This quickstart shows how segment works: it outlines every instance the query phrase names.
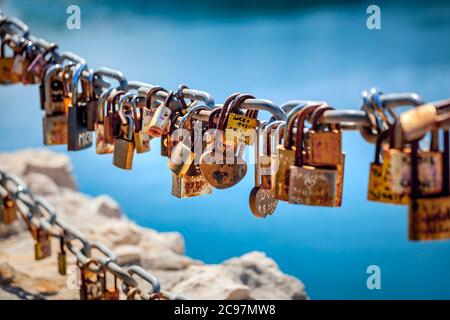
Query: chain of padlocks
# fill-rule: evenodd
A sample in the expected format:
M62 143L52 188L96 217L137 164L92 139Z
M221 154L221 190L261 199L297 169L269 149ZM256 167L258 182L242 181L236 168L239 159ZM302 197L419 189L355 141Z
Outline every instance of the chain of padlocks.
M341 207L342 199L345 155L342 149L342 131L347 130L359 130L365 140L376 145L374 160L370 167L368 200L409 206L409 237L412 241L450 238L449 149L450 99L426 104L416 93L397 93L385 94L375 89L363 93L362 107L358 110L336 109L321 101L292 100L279 106L268 100L258 99L248 94L233 94L222 104L216 104L209 93L191 89L184 85L173 91L157 86L136 81L128 82L121 72L103 67L95 70L88 67L85 60L70 52L59 53L57 45L30 35L27 26L19 19L3 17L0 23L1 40L0 83L40 84L44 145L67 144L69 150L81 150L95 144L96 154L113 154L113 165L126 170L131 169L134 155L150 151L150 139L161 138L161 156L168 157L168 165L172 175L172 194L178 198L193 197L211 193L213 188L224 189L238 184L247 173L247 165L243 157L247 145L253 145L255 153L255 186L249 195L250 209L256 217L265 217L274 213L279 200L295 204L332 207ZM260 111L270 112L271 118L266 120L257 119ZM429 135L430 146L423 145Z
M116 255L107 246L100 242L91 242L78 230L62 221L53 207L43 198L32 193L21 179L15 175L0 170L0 196L2 203L0 210L0 219L2 223L9 224L15 221L20 217L27 227L35 242L34 250L36 261L48 258L52 255L52 238L59 240L59 250L57 256L57 268L60 275L67 275L67 250L75 256L78 273L76 277L79 288L81 300L120 300L122 292L129 300L177 300L186 298L161 289L159 280L152 274L137 265L129 266L125 269L118 264ZM146 283L148 288L139 285L137 278Z

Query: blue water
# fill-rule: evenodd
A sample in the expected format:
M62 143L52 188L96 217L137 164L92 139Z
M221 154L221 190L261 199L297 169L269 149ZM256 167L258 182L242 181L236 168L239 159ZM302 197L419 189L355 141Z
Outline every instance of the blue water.
M56 41L62 48L80 53L94 67L105 65L122 70L130 80L140 80L174 89L181 83L211 92L218 103L237 90L280 103L290 99L321 99L341 108L360 108L360 91L376 86L387 92L416 91L429 101L448 97L450 90L450 6L448 2L408 2L392 4L378 2L382 11L382 30L371 31L366 28L366 8L370 3L346 2L340 5L329 2L297 4L293 1L262 2L258 9L243 1L202 1L191 7L182 1L135 3L117 1L79 2L82 12L82 30L70 31L65 28L67 1L2 1L1 8L7 15L16 15L27 21L34 34ZM347 154L343 207L338 209L314 208L281 203L273 216L264 220L254 218L248 208L248 195L253 183L251 170L243 182L231 189L219 191L208 197L179 200L170 195L170 175L165 158L159 157L159 142L152 144L153 152L136 156L132 173L111 166L111 156L97 156L93 149L67 154L71 157L81 191L94 195L106 193L118 200L130 218L143 225L163 231L179 231L185 236L187 255L212 263L253 250L264 251L278 262L283 271L301 278L313 299L381 299L401 298L450 299L450 242L414 243L407 240L407 208L366 202L366 193L369 164L372 160L374 147L366 143L358 133L345 133L344 148ZM41 147L41 125L37 87L10 86L0 88L0 150L7 151L30 147ZM382 290L369 291L366 286L366 267L373 264L380 265L382 274ZM55 151L67 152L61 147L53 147Z

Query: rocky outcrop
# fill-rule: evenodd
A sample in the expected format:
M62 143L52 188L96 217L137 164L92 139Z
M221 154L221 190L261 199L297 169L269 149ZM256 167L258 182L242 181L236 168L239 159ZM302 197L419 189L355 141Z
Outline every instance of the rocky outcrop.
M91 197L76 191L76 183L72 173L72 167L69 159L64 155L45 150L27 150L19 152L0 154L0 169L19 175L29 186L32 191L43 196L58 211L58 217L82 231L88 239L101 241L111 248L117 255L119 265L138 264L154 273L160 280L163 288L193 299L307 299L303 284L297 279L282 273L274 261L261 252L253 252L227 260L220 264L209 265L184 255L185 247L183 236L176 232L160 232L139 226L126 218L118 204L108 196ZM78 292L71 283L71 276L63 277L58 274L56 260L58 244L54 239L52 257L39 261L34 261L34 242L23 225L18 221L10 225L0 225L0 299L78 299ZM68 265L73 265L75 261L73 256L69 255Z

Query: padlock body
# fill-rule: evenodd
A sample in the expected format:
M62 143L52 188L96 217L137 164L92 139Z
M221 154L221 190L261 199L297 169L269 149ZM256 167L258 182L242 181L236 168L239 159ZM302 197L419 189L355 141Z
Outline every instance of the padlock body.
M290 167L294 164L295 158L295 151L291 149L287 149L282 145L277 146L278 154L278 169L275 175L275 181L274 185L275 193L275 198L284 201L288 201L289 184L290 172L289 174Z
M102 123L96 123L95 126L96 147L96 153L99 154L109 154L113 153L114 149L114 144L108 143L106 142L105 137L105 125Z
M44 115L43 122L43 139L44 139L43 143L46 145L60 145L68 143L68 120L66 114L60 114L58 115L51 115L53 116Z
M123 138L117 138L114 146L113 157L113 165L114 165L122 169L128 170L132 170L132 165L134 153L134 142L126 140Z
M88 131L85 123L86 115L86 108L87 108L85 104L80 104L76 106L70 106L68 112L68 150L71 151L83 150L92 146L92 133Z
M298 204L320 206L327 206L334 207L338 202L338 190L337 186L339 177L337 168L331 169L327 169L308 166L296 167L298 166L291 166L289 172L290 173L288 199L289 203Z
M150 143L150 137L147 132L145 132L141 130L142 131L136 132L134 134L134 139L136 151L138 154L148 152L151 150Z

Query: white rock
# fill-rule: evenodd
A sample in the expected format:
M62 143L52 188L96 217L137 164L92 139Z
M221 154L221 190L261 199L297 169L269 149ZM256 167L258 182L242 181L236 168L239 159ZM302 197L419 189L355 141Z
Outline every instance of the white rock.
M95 197L92 201L92 210L100 215L107 217L115 218L119 218L122 217L123 213L119 205L115 200L110 197L106 195L100 195L102 196Z

